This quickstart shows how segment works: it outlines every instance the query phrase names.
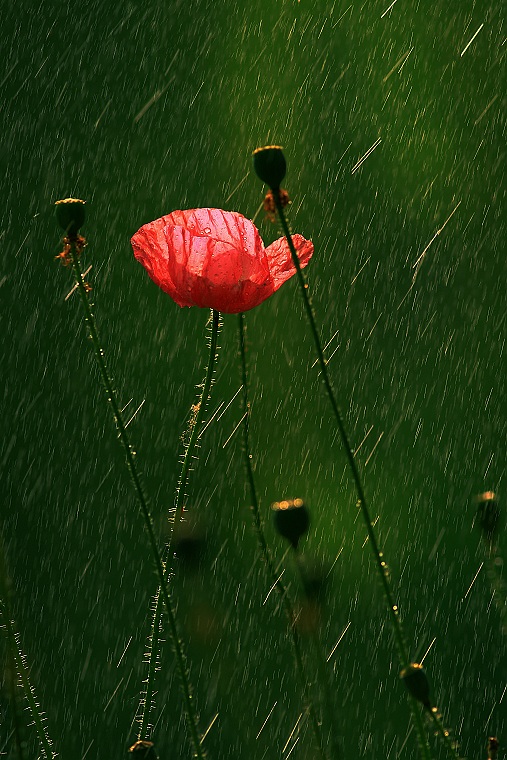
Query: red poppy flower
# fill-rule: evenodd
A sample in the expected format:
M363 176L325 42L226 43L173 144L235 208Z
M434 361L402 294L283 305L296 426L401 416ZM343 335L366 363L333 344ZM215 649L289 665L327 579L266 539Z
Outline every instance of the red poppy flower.
M255 224L239 213L206 208L174 212L141 227L131 240L135 257L144 266L152 280L180 306L195 306L212 308L225 313L237 313L249 310L267 299L288 279L296 273L286 239L280 238L265 249ZM302 267L306 266L313 253L313 243L296 234L293 240Z

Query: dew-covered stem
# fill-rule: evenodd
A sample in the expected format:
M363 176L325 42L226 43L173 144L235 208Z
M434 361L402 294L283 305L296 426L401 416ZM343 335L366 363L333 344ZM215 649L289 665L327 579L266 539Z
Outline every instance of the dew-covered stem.
M440 739L445 748L446 753L449 760L461 760L457 748L456 742L452 740L450 733L445 727L443 723L442 718L437 708L434 707L427 710L429 716L434 725L435 733Z
M362 513L369 540L380 577L384 593L388 606L401 664L404 668L410 663L397 606L394 601L388 577L387 567L379 548L367 504L363 486L344 424L331 383L328 370L316 324L315 318L308 291L308 286L295 249L283 209L275 192L275 200L282 228L290 249L304 303L304 305L314 342L322 377L345 451L354 482L358 498L358 504Z
M3 631L6 643L6 651L10 662L7 662L9 686L11 694L14 729L18 760L25 760L24 743L22 736L21 713L18 704L16 676L26 699L27 709L38 738L41 757L45 760L51 760L57 756L53 749L53 743L49 737L46 726L46 718L40 708L30 677L29 669L26 662L26 657L21 650L19 633L15 629L10 602L10 587L5 559L3 555L3 547L0 542L0 627Z
M330 379L326 361L316 324L315 316L308 292L308 286L296 252L280 198L279 188L272 188L274 198L280 222L290 250L304 304L306 314L314 342L320 371L346 455L354 482L361 512L387 604L400 661L402 668L408 667L410 661L397 605L395 603L390 584L387 566L380 551L371 519L361 479L332 385ZM431 757L428 743L424 734L419 734L419 743L425 760ZM416 720L415 724L418 732L422 724L422 720ZM411 698L412 713L415 714L417 709Z
M192 408L188 426L184 437L185 447L181 470L174 505L174 513L170 522L171 528L169 539L164 549L163 557L166 581L169 582L172 571L173 547L174 540L183 512L190 470L200 432L203 419L209 400L216 364L218 337L220 325L220 313L212 309L208 325L211 325L209 344L209 356L205 376L196 404ZM147 739L151 726L151 714L154 706L155 682L159 655L163 608L160 585L153 600L152 624L147 653L147 672L140 704L141 711L139 722L138 740Z
M238 325L242 394L243 420L243 449L247 479L250 493L251 505L254 527L262 557L268 570L272 584L279 596L287 616L297 673L301 688L305 705L308 712L317 747L322 760L328 760L320 723L318 715L310 693L310 685L305 669L300 637L297 628L295 612L287 590L276 567L266 540L253 471L249 429L250 409L246 355L246 338L245 315L241 312L238 316ZM334 759L338 760L337 754Z
M183 644L178 633L175 614L170 596L170 592L164 570L164 565L157 543L147 495L145 494L135 457L135 452L132 447L118 402L116 391L107 367L97 328L88 295L88 289L84 281L79 259L79 252L75 238L69 238L70 246L70 256L83 309L86 324L105 391L118 432L118 436L125 453L126 463L144 521L167 615L171 639L175 653L182 689L185 715L186 715L194 757L204 760L204 753L201 743L200 734Z

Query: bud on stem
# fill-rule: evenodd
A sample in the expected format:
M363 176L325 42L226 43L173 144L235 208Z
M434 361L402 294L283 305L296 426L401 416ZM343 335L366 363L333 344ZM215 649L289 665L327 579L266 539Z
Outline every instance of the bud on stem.
M267 184L274 191L278 191L281 183L286 174L286 162L281 146L266 146L256 149L253 154L254 169L260 179Z
M307 509L302 499L295 499L272 503L271 507L273 511L275 528L279 534L288 540L292 545L294 549L297 549L299 540L307 531L310 523L309 514Z
M77 237L80 227L82 227L85 221L85 202L79 199L67 198L55 202L56 210L56 216L59 226L64 230L67 237L72 240Z
M407 668L403 669L400 675L412 697L423 704L426 709L431 710L430 693L430 689L427 677L422 665L416 663L412 663Z

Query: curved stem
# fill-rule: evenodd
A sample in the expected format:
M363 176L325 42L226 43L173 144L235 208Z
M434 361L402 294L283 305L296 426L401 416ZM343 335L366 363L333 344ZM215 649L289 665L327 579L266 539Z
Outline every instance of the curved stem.
M388 569L379 548L371 519L360 475L331 383L325 358L308 292L308 286L298 258L280 199L279 189L273 189L273 194L283 231L290 249L292 258L303 299L304 305L314 342L322 377L345 451L354 482L364 522L387 604L400 660L402 668L407 667L410 661L397 605L395 604L389 581ZM426 759L431 757L429 746L425 735L419 735L419 745L425 748L423 755ZM420 722L416 721L416 728L419 734ZM414 715L414 705L411 711Z
M145 495L135 458L135 452L132 447L117 399L115 390L106 364L95 321L88 298L88 290L83 279L76 242L76 240L71 240L71 259L82 304L85 318L97 363L125 455L127 467L131 477L148 536L152 555L155 565L168 618L171 637L176 657L182 688L185 714L186 714L194 757L204 760L204 754L201 744L197 715L195 710L183 644L178 635L175 614L170 597L169 587L164 572L164 564L158 548L147 496Z
M220 315L218 311L212 310L210 318L211 326L209 357L205 377L197 403L193 408L187 432L183 462L177 489L170 537L165 547L163 556L165 568L165 578L168 583L172 571L173 541L184 510L184 504L190 469L200 432L201 425L210 395L216 363L218 335L220 324ZM150 719L153 706L158 658L163 608L161 597L161 590L160 585L154 599L153 616L148 651L148 664L146 684L141 701L141 712L138 740L147 739L150 729Z
M238 318L240 357L243 407L243 447L246 473L250 492L251 504L254 526L262 556L268 569L274 587L279 595L288 619L295 662L306 708L309 714L316 743L322 760L327 760L327 754L317 713L310 694L310 686L305 670L299 634L297 629L296 616L288 593L277 570L266 540L255 483L252 465L252 456L250 450L249 429L250 407L248 392L247 372L245 342L245 314L239 313Z
M401 663L404 668L409 665L408 651L405 642L397 606L394 602L390 586L387 567L379 548L367 504L362 483L343 421L331 384L326 362L317 329L315 319L308 292L308 286L305 280L280 201L278 196L275 192L275 197L282 227L291 252L315 346L322 377L338 428L352 474L367 533L388 605Z

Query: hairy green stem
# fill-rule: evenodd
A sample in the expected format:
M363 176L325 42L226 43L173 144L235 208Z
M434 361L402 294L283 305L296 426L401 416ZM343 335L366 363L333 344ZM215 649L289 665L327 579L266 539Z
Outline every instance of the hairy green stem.
M174 515L171 521L171 531L169 539L164 549L165 578L168 583L172 570L173 548L174 538L184 510L184 503L191 465L199 436L201 425L208 403L214 375L217 352L217 346L220 323L220 313L213 309L210 316L211 328L209 357L205 377L198 400L192 411L186 437L184 456L176 494L174 509ZM153 706L160 637L163 606L161 598L161 589L159 585L154 601L152 625L149 643L147 677L144 683L146 684L141 701L141 712L138 740L148 739L150 727L150 719Z
M44 717L40 710L30 678L29 671L25 661L25 656L22 652L19 645L19 634L16 633L12 619L9 602L6 594L1 594L0 599L0 619L5 632L8 652L14 666L26 699L29 713L36 731L43 760L52 760L56 755L52 748L53 744L48 735L44 722ZM18 757L23 757L23 744L20 734L16 696L13 693L12 697L14 702L13 706Z
M184 705L194 757L204 760L204 753L201 743L200 734L183 644L178 635L175 613L171 602L169 588L164 570L164 564L158 547L148 501L144 491L135 458L135 452L132 447L118 402L115 390L106 364L97 329L88 296L88 291L83 278L75 239L70 239L72 264L83 308L85 320L106 394L125 454L127 467L131 477L148 536L153 560L155 564L168 619L171 638L175 653L182 689Z
M23 736L26 723L23 719L19 685L23 688L32 718L32 722L36 729L41 749L45 758L51 758L55 756L51 748L53 743L49 738L45 725L44 714L39 708L26 664L20 646L20 637L15 628L11 604L11 582L8 571L7 562L2 536L0 536L0 628L3 629L6 642L6 649L5 678L7 682L12 708L15 741L18 760L25 760L26 743Z
M282 582L274 562L266 540L253 471L249 429L250 411L246 357L245 314L239 313L238 318L243 414L243 446L245 466L250 493L253 522L261 553L271 577L271 581L279 596L288 619L295 662L305 705L309 715L316 743L322 760L328 760L320 723L310 692L310 685L305 670L300 638L297 628L295 612L286 588Z
M364 522L387 604L400 660L402 668L408 667L410 662L397 605L395 604L389 581L388 569L379 548L370 515L361 479L354 456L332 386L309 295L308 288L291 235L280 199L279 189L272 188L277 210L284 234L288 243L303 299L304 305L314 342L322 377L337 425L353 478ZM419 735L419 745L425 760L430 760L431 756L430 749L425 735L419 733L423 721L415 720L416 729ZM411 699L412 712L415 718L416 707Z
M446 752L450 760L460 760L457 750L456 742L452 740L449 732L445 727L443 723L442 718L437 708L426 709L428 714L435 727L435 734L439 736L446 749Z

